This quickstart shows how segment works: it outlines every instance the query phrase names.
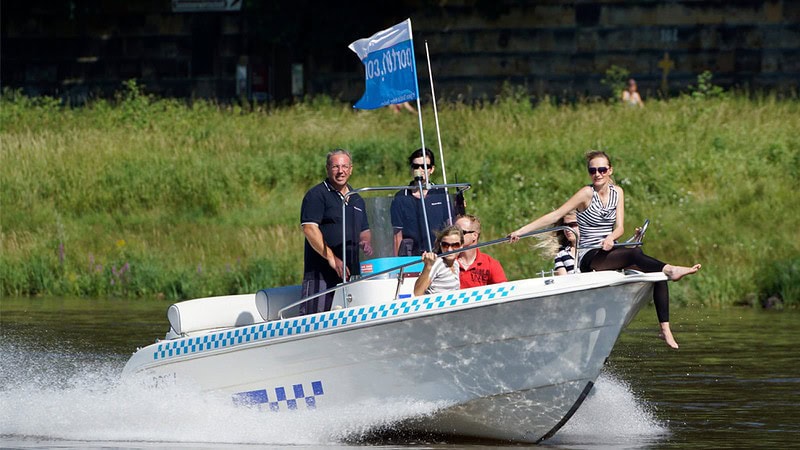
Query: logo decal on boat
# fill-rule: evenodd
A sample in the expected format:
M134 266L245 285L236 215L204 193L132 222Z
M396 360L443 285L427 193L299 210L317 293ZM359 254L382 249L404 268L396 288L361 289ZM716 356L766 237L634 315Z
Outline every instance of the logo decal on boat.
M311 384L310 396L305 390L303 384L296 384L292 385L288 395L286 387L280 386L270 390L273 394L268 393L267 389L256 390L237 393L232 396L233 402L238 405L249 406L256 406L265 405L271 411L280 411L282 407L288 410L298 410L298 404L305 404L306 408L310 410L316 408L316 399L324 394L322 383L321 381L313 381Z
M487 286L444 294L437 294L385 304L365 306L338 310L320 314L267 322L206 335L159 342L153 354L153 360L161 360L173 357L234 346L239 344L295 335L387 318L401 316L422 311L430 311L507 297L516 286Z

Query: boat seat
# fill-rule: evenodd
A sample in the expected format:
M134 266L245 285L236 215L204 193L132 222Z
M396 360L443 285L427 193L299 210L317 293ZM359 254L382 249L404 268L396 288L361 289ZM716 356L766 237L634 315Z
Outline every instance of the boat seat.
M166 313L172 330L177 336L198 331L220 328L242 326L263 322L264 320L256 305L256 295L251 294L208 297L184 301L171 305Z
M280 320L279 311L285 307L301 299L301 285L291 285L259 290L256 294L255 299L255 304L260 315L265 321ZM299 315L299 305L286 311L285 317L291 317Z

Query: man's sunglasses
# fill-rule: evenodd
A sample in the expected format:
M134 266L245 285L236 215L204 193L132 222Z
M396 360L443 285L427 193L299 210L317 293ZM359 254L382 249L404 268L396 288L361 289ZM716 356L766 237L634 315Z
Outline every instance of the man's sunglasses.
M419 164L413 163L411 165L411 169L415 170L417 169L421 169L425 167L423 164ZM429 164L427 167L430 169L433 166Z
M596 174L598 171L600 174L604 174L608 172L609 168L610 167L589 167L588 170L589 174L592 175Z

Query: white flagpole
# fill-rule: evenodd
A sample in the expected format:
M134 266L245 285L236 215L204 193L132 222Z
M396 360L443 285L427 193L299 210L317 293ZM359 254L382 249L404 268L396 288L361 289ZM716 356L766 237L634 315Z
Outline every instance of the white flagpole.
M423 188L421 180L417 182L419 189L420 199L423 215L425 230L429 230L429 226L425 203L425 191L429 188L430 181L428 176L427 159L425 156L425 144L421 105L418 82L418 74L416 74L416 61L414 52L413 37L410 17L408 20L408 30L411 43L412 60L415 66L415 83L417 94L417 107L419 127L420 131L421 147L423 151L424 179L425 184ZM426 232L427 251L432 252L433 250L432 243L430 239L430 234Z
M418 119L420 134L421 144L421 148L425 149L424 129L423 128L422 111L417 77L415 77L415 82L417 94L416 102L417 104ZM412 56L411 60L414 61L415 67L416 65L414 53L413 37L410 17L408 20L408 32L412 43L411 48ZM427 158L423 158L423 163L425 167L425 178L426 188L429 182L427 167ZM427 229L427 222L426 227Z
M443 182L446 186L447 182L445 163L443 153L440 130L438 118L438 113L431 66L428 45L427 41L425 41L425 45L427 61L428 66L432 97L434 115L435 117L435 124L437 135L440 158L442 170ZM452 216L451 203L449 195L449 190L445 187L445 192L447 200L448 216L448 225L453 225Z

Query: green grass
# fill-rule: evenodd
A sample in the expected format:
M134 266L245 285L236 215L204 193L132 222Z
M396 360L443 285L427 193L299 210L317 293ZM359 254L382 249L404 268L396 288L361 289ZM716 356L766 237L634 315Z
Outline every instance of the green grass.
M408 114L396 115L387 110L353 111L350 105L321 97L289 107L252 109L197 101L190 104L147 96L131 85L115 102L97 100L80 109L63 108L57 101L5 92L0 105L0 296L56 295L182 298L250 292L259 288L300 282L303 237L299 227L299 205L305 191L324 177L324 155L339 146L353 151L355 168L351 182L356 186L394 185L407 183L406 156L420 145L417 117ZM525 98L512 93L479 105L441 104L439 114L448 180L473 183L467 197L469 211L482 216L485 240L497 238L561 204L588 180L581 155L589 148L606 149L614 159L616 181L626 189L626 236L647 217L652 221L644 249L649 254L674 264L704 263L702 274L673 285L674 301L682 304L727 305L759 301L778 294L787 305L800 305L800 220L796 182L800 176L800 103L767 95L754 97L732 95L699 99L687 97L649 102L644 110L603 103L560 105L546 101L534 107ZM511 277L525 277L551 268L551 261L524 243L491 247L488 252L500 259ZM431 107L424 109L426 145L439 152Z

